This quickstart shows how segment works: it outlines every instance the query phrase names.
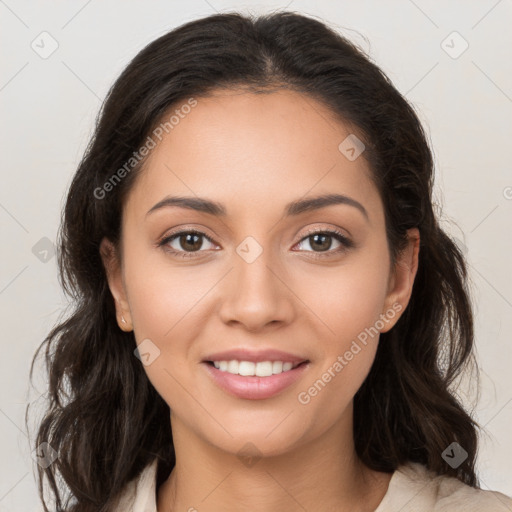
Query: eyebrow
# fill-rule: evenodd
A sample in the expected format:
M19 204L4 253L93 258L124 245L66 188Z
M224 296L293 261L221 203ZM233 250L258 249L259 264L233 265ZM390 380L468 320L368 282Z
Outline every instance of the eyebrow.
M285 217L296 216L302 213L309 211L317 210L328 206L340 204L348 205L357 208L368 221L370 219L367 211L362 204L354 199L344 195L338 194L325 194L319 196L298 200L288 203L285 207ZM225 207L220 203L207 199L198 197L176 196L167 196L156 204L146 213L146 217L150 214L160 209L167 207L179 207L209 214L221 217L225 217L227 214Z

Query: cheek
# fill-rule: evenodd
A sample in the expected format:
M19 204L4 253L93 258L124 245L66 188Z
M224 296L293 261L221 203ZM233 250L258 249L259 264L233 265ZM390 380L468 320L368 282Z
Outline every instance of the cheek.
M162 249L155 249L145 250L141 247L135 247L126 255L125 268L125 276L128 296L136 337L153 337L163 343L168 339L176 338L176 332L183 328L181 324L187 324L187 329L198 324L191 322L197 310L197 306L214 282L212 274L204 269L208 267L187 267L166 256Z
M130 306L136 331L142 335L147 336L152 335L162 340L171 336L174 331L179 328L179 324L183 319L190 323L190 319L194 314L194 308L207 290L207 286L202 286L195 280L187 279L182 275L169 271L158 276L150 275L145 277L142 273L131 281L130 296Z
M362 333L374 326L382 313L385 301L389 276L387 259L374 256L382 252L367 250L350 259L346 263L336 268L324 269L319 268L303 273L303 277L297 283L298 289L297 294L326 328L327 338L333 340L333 347L341 351Z
M318 334L319 341L317 352L324 352L313 367L311 376L300 390L299 403L306 405L311 404L312 409L306 407L305 411L314 409L325 411L318 421L318 429L326 428L347 409L371 369L379 342L379 330L375 327L382 308L382 283L377 283L367 275L363 278L351 272L341 273L338 280L329 280L318 295L319 299L316 305L316 312L328 329L322 327Z
M185 272L179 273L168 268L164 270L154 266L150 269L142 270L130 280L129 299L137 345L151 342L150 346L157 355L149 365L145 365L144 369L151 383L171 408L180 410L188 404L189 396L182 390L183 385L191 391L190 373L193 365L182 364L189 359L193 364L193 340L200 336L201 323L196 316L200 309L198 305L201 298L207 291L207 286L199 287L195 279L185 278Z

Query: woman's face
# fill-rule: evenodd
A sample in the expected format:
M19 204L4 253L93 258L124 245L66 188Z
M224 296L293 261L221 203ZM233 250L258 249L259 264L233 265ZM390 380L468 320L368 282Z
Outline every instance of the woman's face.
M237 91L223 91L197 101L163 136L151 153L146 167L129 194L124 208L122 228L122 267L109 270L109 285L118 303L120 328L132 325L148 377L172 411L171 418L207 442L234 454L249 441L263 454L280 454L299 444L316 439L332 427L351 424L352 400L372 366L379 334L392 328L407 305L416 271L417 243L409 246L396 270L391 272L382 203L361 150L352 130L333 118L325 107L310 98L288 90L259 95ZM271 377L233 376L207 363L213 354L241 348L255 355L267 350L280 350L309 362L288 373ZM318 208L293 206L327 195L345 197ZM165 199L190 197L189 207L185 202L154 207ZM215 203L222 212L193 206L204 201ZM263 356L263 360L278 361L287 357ZM214 376L227 378L227 389ZM162 240L179 232L183 233L159 245ZM260 365L260 371L266 372L270 365ZM243 364L238 367L251 370L254 366ZM120 323L121 313L128 324ZM279 370L279 362L269 367Z

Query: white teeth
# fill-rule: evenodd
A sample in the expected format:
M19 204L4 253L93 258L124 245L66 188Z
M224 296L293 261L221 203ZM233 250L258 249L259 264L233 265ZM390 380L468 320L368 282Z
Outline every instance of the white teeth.
M272 364L272 373L274 374L281 373L283 369L283 363L280 361L274 361Z
M240 361L238 364L238 371L237 373L244 376L254 376L255 374L256 366L257 366L254 362L244 361ZM237 362L235 361L231 361L235 363ZM228 369L229 371L229 367L228 365Z
M255 375L261 377L271 376L273 373L273 363L269 361L265 361L267 362L258 362L255 366Z
M274 361L275 362L267 361L255 363L248 361L240 361L234 360L224 361L214 361L213 363L216 368L229 373L245 376L255 376L264 377L282 373L290 370L298 365L294 365L290 362Z

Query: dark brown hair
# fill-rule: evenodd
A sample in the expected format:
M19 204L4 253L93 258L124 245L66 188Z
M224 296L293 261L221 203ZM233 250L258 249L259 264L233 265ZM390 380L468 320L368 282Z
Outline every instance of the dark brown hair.
M369 468L390 472L408 461L422 463L437 474L454 476L473 486L478 486L474 468L477 446L476 422L466 413L450 387L473 359L473 322L464 257L454 241L440 228L432 205L433 157L416 112L363 51L319 20L291 12L278 12L255 18L234 13L217 14L184 24L153 41L136 56L112 86L99 114L95 131L70 185L59 233L58 247L59 279L73 306L72 314L52 329L34 356L30 373L43 346L49 379L48 406L38 428L36 445L47 441L59 456L48 468L38 467L40 497L45 502L43 484L46 476L58 511L109 511L125 485L156 457L159 461L157 485L168 476L175 463L168 407L149 381L142 365L132 352L136 346L134 334L120 331L98 246L104 236L119 245L123 201L144 166L141 159L103 194L97 193L138 150L158 123L178 104L222 88L243 87L258 94L285 87L320 101L338 118L355 127L366 145L365 153L384 205L387 236L393 263L406 242L406 229L418 227L421 239L419 264L410 302L395 327L381 336L375 361L369 375L354 398L354 432L357 454ZM455 440L468 452L467 460L454 470L440 455Z

